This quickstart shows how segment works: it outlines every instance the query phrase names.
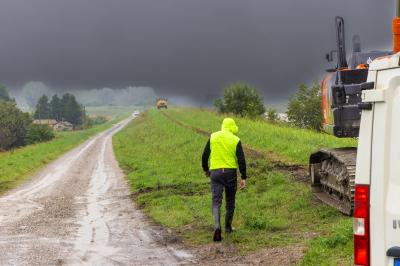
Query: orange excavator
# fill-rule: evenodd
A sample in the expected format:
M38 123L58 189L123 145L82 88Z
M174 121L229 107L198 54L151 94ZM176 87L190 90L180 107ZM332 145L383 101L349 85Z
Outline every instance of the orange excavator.
M340 138L349 137L355 138L359 136L361 116L363 110L370 110L371 103L362 101L363 92L374 89L376 84L372 81L367 82L369 66L375 59L389 56L400 51L400 7L397 3L397 16L393 21L394 46L392 51L378 51L362 52L360 39L357 35L352 38L352 54L348 59L346 55L344 18L340 17L335 17L337 48L326 55L326 59L331 62L336 53L337 64L335 68L327 70L327 74L323 80L321 93L322 97L323 131ZM348 215L352 215L354 208L355 178L356 172L357 148L352 147L320 149L309 156L309 170L312 189L319 199Z

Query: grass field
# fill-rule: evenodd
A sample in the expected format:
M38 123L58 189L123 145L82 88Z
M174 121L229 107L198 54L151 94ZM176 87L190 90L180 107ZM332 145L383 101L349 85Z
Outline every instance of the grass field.
M4 152L0 152L0 194L18 185L44 166L64 153L80 144L95 134L105 130L110 127L123 116L118 115L118 118L103 124L85 130L69 132L62 132L56 133L56 137L52 141L27 146L13 151Z
M154 222L171 229L188 243L199 245L210 243L212 230L211 203L209 188L209 180L202 174L200 157L207 138L191 130L175 123L163 115L163 111L151 110L142 117L134 121L114 137L114 147L118 161L126 173L137 202ZM295 244L302 245L307 249L301 265L349 265L352 260L352 219L343 216L333 209L316 201L313 197L307 184L301 183L286 175L273 169L268 161L248 157L249 175L248 188L237 193L237 210L233 224L238 230L231 235L225 236L224 244L234 244L243 255L264 247L283 247ZM259 122L253 122L240 119L238 123L243 141L263 150L272 150L294 162L304 163L305 153L317 145L311 143L313 138L319 140L319 145L336 146L343 144L328 136L307 131L263 125ZM220 117L213 114L192 109L175 109L165 111L189 123L211 131L219 128ZM262 145L266 127L278 133L268 133L269 139L267 148ZM290 144L273 134L281 134L285 133L287 138L292 135ZM296 137L301 131L307 140ZM289 152L290 147L297 147L298 152ZM251 137L245 137L245 132L252 133ZM279 147L286 147L281 154ZM347 139L344 143L355 144Z
M280 156L283 161L299 164L307 164L309 155L313 152L323 147L355 147L358 143L352 139L341 139L325 134L319 133L309 130L294 128L287 126L267 123L264 121L251 121L243 118L233 117L237 123L239 128L239 135L243 143L262 151L270 151ZM172 117L192 126L200 128L211 132L219 130L224 116L218 114L208 110L203 110L191 108L183 108L181 109L176 108L168 110L168 114Z

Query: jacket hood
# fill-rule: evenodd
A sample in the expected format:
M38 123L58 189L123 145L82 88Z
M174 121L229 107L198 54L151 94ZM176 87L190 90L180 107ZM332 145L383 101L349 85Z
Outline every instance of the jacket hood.
M222 123L221 130L230 132L236 135L238 132L238 128L235 122L232 118L225 118Z

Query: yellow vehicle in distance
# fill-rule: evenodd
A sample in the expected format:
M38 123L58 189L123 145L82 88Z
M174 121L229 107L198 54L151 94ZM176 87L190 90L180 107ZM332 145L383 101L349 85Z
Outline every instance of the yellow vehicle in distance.
M157 109L163 109L161 108L167 109L168 107L168 103L167 99L164 99L160 98L159 100L158 98L156 103Z

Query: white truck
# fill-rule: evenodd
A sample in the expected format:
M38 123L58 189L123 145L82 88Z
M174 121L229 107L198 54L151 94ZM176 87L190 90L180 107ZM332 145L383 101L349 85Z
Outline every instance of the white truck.
M365 105L362 111L357 156L354 204L354 265L400 266L400 53L374 60L369 66L368 81L374 83L373 89L362 91L362 101Z

